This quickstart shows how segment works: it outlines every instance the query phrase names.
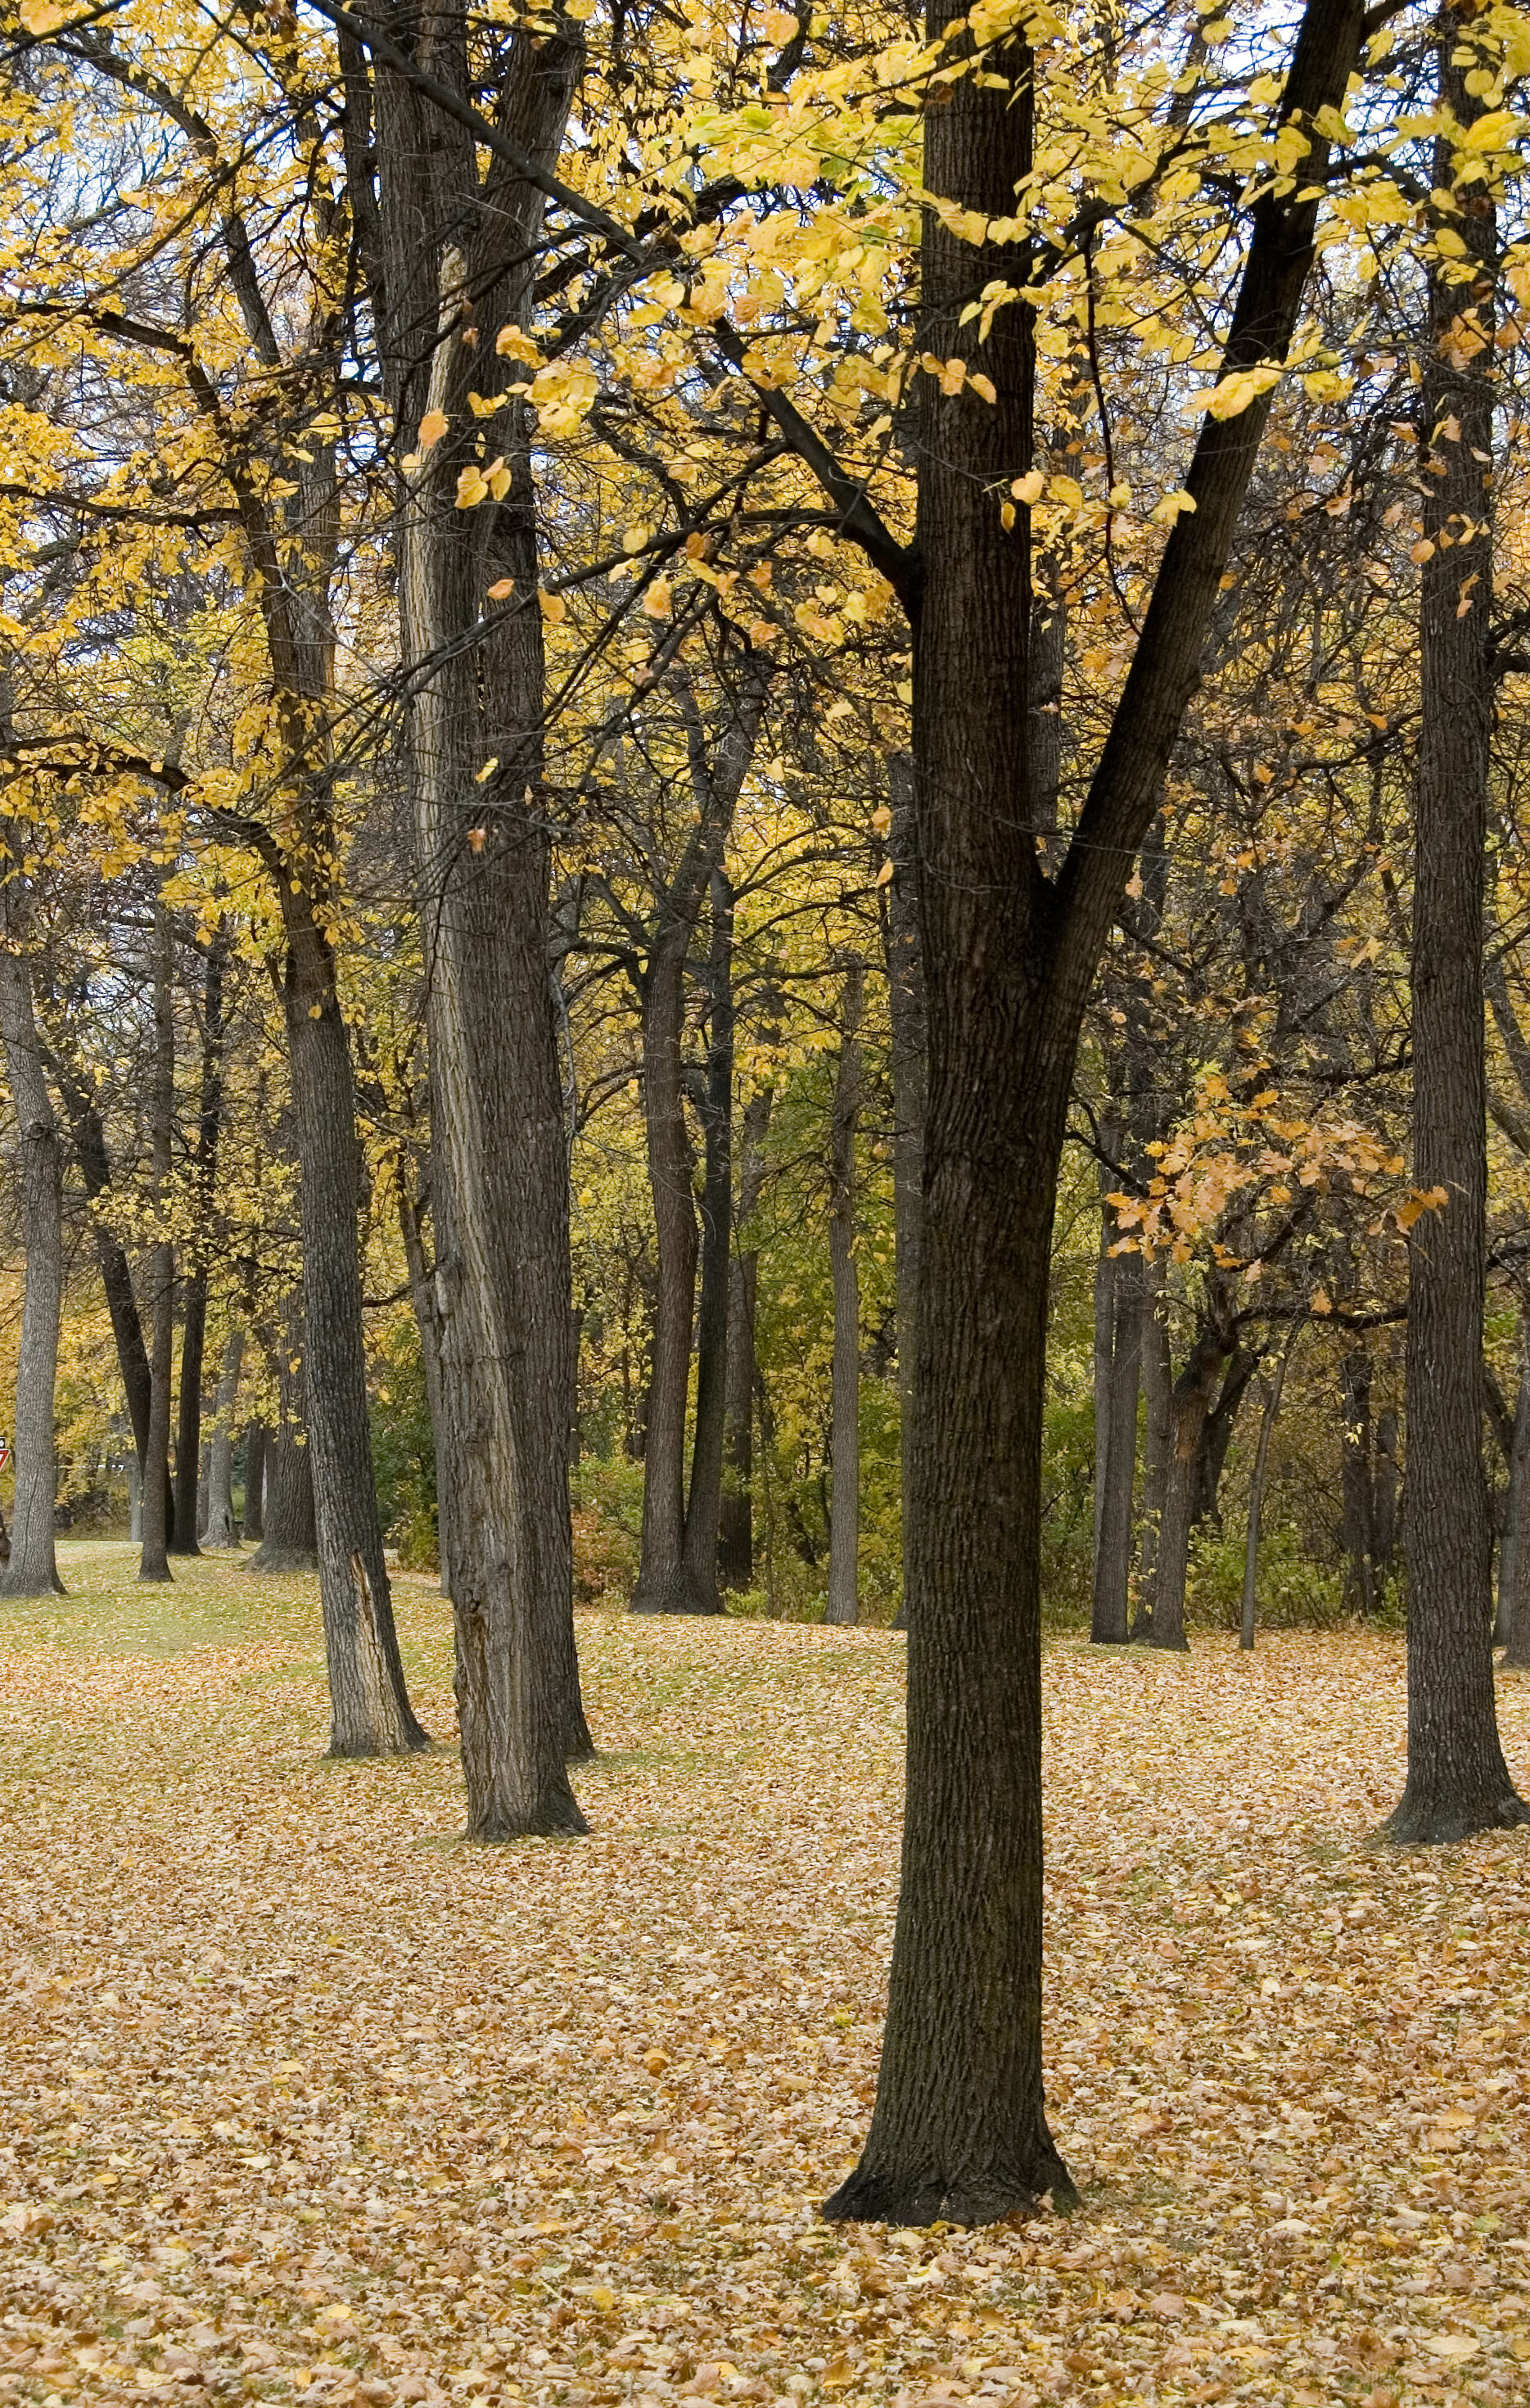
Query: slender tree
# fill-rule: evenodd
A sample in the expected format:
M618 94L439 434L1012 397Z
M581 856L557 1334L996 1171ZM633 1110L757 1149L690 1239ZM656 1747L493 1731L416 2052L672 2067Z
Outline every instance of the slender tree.
M0 1595L30 1596L62 1591L54 1543L56 1477L54 1413L64 1272L61 1141L38 1036L19 870L8 847L0 889L0 1035L17 1128L16 1181L24 1254L24 1281L14 1422L15 1494L8 1559L0 1577Z
M1408 1641L1408 1783L1387 1828L1398 1842L1455 1842L1473 1830L1530 1820L1507 1768L1497 1732L1493 1670L1492 1541L1481 1448L1486 1178L1483 939L1493 693L1491 645L1494 400L1491 301L1496 280L1496 216L1480 161L1443 133L1436 144L1428 220L1434 246L1419 421L1425 556L1420 595L1420 737L1415 786L1415 876L1411 968L1415 1183L1441 1200L1410 1229L1407 1368L1408 1484L1404 1527ZM1470 129L1486 106L1472 85L1469 5L1445 5L1440 11L1437 96L1459 128Z
M865 996L865 965L857 956L846 965L841 996L841 1031L832 1111L829 1191L829 1230L833 1303L830 1538L826 1620L832 1624L853 1626L859 1617L860 1443L860 1299L855 1251L855 1150L863 1081L859 1033Z

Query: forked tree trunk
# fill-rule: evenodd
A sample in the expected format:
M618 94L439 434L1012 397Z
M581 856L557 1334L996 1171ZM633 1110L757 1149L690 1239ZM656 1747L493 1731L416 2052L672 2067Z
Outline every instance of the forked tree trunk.
M545 201L537 186L493 156L482 176L471 134L418 89L412 68L456 92L470 88L466 11L450 4L410 29L381 10L366 18L408 47L371 75L374 124L366 123L367 79L359 46L348 41L348 161L374 212L362 249L378 318L385 383L402 444L413 443L425 412L439 409L451 429L410 487L398 529L399 595L410 695L408 735L427 978L442 1412L453 1468L446 1517L468 1836L484 1842L586 1828L567 1778L566 1756L588 1749L574 1638L567 1466L571 1360L566 1143L551 964L550 849L543 761L544 662L531 411L509 398L495 423L511 481L497 508L458 511L454 490L476 439L468 396L525 382L519 366L493 351L501 326L531 326ZM576 27L518 32L508 47L494 117L544 173L557 157L583 57ZM502 609L484 599L508 582L514 597Z
M1528 1819L1504 1759L1496 1725L1492 1649L1491 1534L1480 1444L1486 1198L1483 923L1493 696L1491 479L1494 435L1493 344L1466 323L1491 307L1449 260L1430 273L1428 334L1419 419L1424 538L1437 547L1423 566L1420 617L1421 714L1417 767L1412 992L1415 1185L1442 1192L1440 1209L1422 1212L1410 1230L1407 1343L1408 1489L1404 1541L1408 1585L1408 1779L1387 1828L1398 1842L1442 1842ZM1466 165L1466 188L1456 194L1451 141L1436 143L1433 187L1451 196L1427 222L1478 265L1490 294L1496 270L1496 221L1488 190ZM1456 45L1473 10L1466 4L1442 9L1437 97L1463 128L1483 113Z
M1189 1541L1194 1521L1198 1453L1212 1401L1217 1374L1229 1351L1229 1341L1219 1326L1202 1331L1172 1391L1170 1420L1171 1435L1159 1541L1150 1643L1156 1648L1183 1651L1187 1645L1184 1618Z
M207 1484L207 1511L201 1542L208 1549L228 1549L237 1543L232 1495L233 1424L244 1344L243 1326L235 1325L226 1339L222 1361L209 1448Z
M907 1812L890 1997L874 2115L861 2163L823 2209L832 2217L976 2223L1073 2192L1046 2121L1041 2066L1040 1519L1048 1274L1056 1183L1082 1011L1136 852L1146 833L1190 693L1268 406L1203 423L1187 483L1197 508L1176 522L1075 839L1054 883L1043 881L1031 820L1022 707L1029 605L1028 515L1006 534L994 498L1031 466L1034 369L1030 322L1017 306L998 312L979 356L997 397L979 409L925 383L918 502L922 574L914 677L925 973L930 1039L909 1611ZM1328 150L1318 126L1343 97L1363 36L1360 7L1308 0L1283 101L1312 132L1299 179L1261 198L1224 358L1229 367L1285 355L1300 308ZM924 181L931 193L990 218L1009 215L1032 171L1032 61L1017 40L989 48L984 79L950 84L925 120ZM976 322L962 318L976 280L993 278L1023 290L1032 262L994 242L978 260L931 209L925 216L922 338L938 356L979 355ZM938 0L925 29L937 41L958 9Z
M865 988L865 967L857 958L847 967L841 1005L841 1039L833 1104L829 1193L829 1236L833 1301L833 1343L831 1386L831 1512L826 1621L851 1627L858 1621L860 1317L858 1274L855 1254L855 1144L861 1104L861 1054L859 1036Z
M642 1035L645 1132L655 1234L656 1289L647 1421L639 1570L631 1606L635 1612L711 1613L721 1610L713 1567L698 1568L687 1553L685 1520L685 1432L698 1248L697 1220L692 1190L692 1149L685 1120L683 1044L686 964L703 900L724 849L764 713L769 664L752 653L746 661L730 719L713 760L689 692L682 689L698 817L660 903L643 985Z
M754 1333L758 1274L758 1250L748 1244L736 1248L730 1264L727 1368L726 1474L721 1510L718 1562L720 1584L731 1590L748 1589L753 1584L753 1437L756 1365ZM747 1103L742 1113L737 1228L747 1227L759 1202L765 1169L765 1142L772 1102L769 1089L760 1089Z
M23 1301L17 1369L14 1431L15 1492L8 1561L0 1576L0 1594L20 1597L62 1592L55 1550L56 1461L54 1411L64 1276L62 1210L62 1147L36 1028L30 967L8 889L0 888L0 1029L18 1135L16 1186L24 1254Z
M150 1406L144 1471L139 1580L163 1582L171 1579L167 1553L172 1513L169 1472L175 1273L174 1248L166 1234L160 1237L150 1251L148 1272L150 1333ZM175 1037L172 1004L173 922L163 900L155 899L151 970L154 1043L150 1111L151 1152L151 1211L162 1225L168 1207L174 1096Z
M705 1167L701 1211L701 1281L697 1320L697 1383L691 1473L684 1528L684 1553L697 1597L716 1601L726 1423L733 1171L732 1152L734 1018L732 974L734 905L732 884L720 866L710 880L711 933L708 960L709 1033L701 1099Z
M263 1420L254 1420L246 1427L246 1461L241 1535L245 1541L261 1542L265 1534L264 1508L266 1454L266 1428Z
M277 1421L264 1432L263 1534L257 1550L245 1568L251 1573L315 1572L319 1566L311 1454L305 1432L306 1393L301 1298L293 1296L278 1336Z

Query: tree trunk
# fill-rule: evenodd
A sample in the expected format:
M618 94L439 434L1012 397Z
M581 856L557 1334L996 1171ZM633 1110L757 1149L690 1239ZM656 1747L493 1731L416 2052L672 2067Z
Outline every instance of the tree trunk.
M1259 1353L1236 1344L1214 1403L1204 1426L1197 1449L1192 1504L1192 1528L1208 1520L1221 1533L1220 1490L1231 1441L1243 1398L1261 1362Z
M149 1445L151 1374L131 1270L125 1250L105 1218L104 1199L111 1194L111 1168L101 1114L93 1096L67 1055L57 1051L50 1057L69 1127L71 1142L85 1190L140 1475ZM173 1500L167 1504L166 1534L174 1534ZM141 1530L135 1527L132 1537L141 1539Z
M23 1299L17 1371L14 1432L15 1489L9 1556L0 1579L0 1595L20 1597L63 1592L55 1554L56 1461L54 1414L64 1273L62 1211L62 1147L36 1027L29 961L22 945L13 888L0 888L0 1031L18 1131L16 1184L24 1256Z
M243 1326L235 1325L225 1341L220 1373L208 1461L207 1509L202 1541L207 1549L226 1549L237 1544L232 1497L233 1418L244 1345Z
M834 1319L831 1389L831 1511L826 1621L831 1624L852 1627L858 1620L860 1326L858 1273L855 1256L855 1145L861 1101L861 1052L858 1038L865 991L865 966L856 958L847 966L842 996L841 1038L833 1106L829 1192L829 1236Z
M246 1462L242 1524L242 1537L245 1541L262 1542L265 1533L264 1504L265 1498L267 1434L264 1420L254 1420L248 1426L246 1435Z
M732 1209L732 1132L734 1051L734 1009L732 986L733 890L721 866L710 878L711 938L708 965L709 1031L701 1112L706 1152L701 1216L701 1284L697 1321L697 1384L691 1475L684 1530L684 1553L697 1598L716 1599L725 1440Z
M1172 1410L1173 1378L1169 1336L1164 1314L1162 1292L1154 1286L1151 1271L1143 1309L1141 1366L1146 1405L1146 1424L1141 1539L1135 1606L1129 1635L1134 1644L1146 1639L1151 1631L1172 1447Z
M1370 1411L1371 1361L1367 1348L1361 1342L1347 1349L1340 1365L1343 1443L1341 1541L1346 1559L1345 1606L1348 1611L1370 1615L1378 1603L1374 1591L1375 1538L1373 1522L1374 1490Z
M685 1429L698 1241L692 1182L692 1150L684 1115L684 974L703 897L719 867L764 712L769 665L752 653L714 764L689 693L682 691L690 742L690 768L699 814L658 908L657 922L643 982L642 1040L646 1145L655 1228L656 1288L644 1460L645 1472L638 1576L630 1607L633 1612L706 1613L721 1611L714 1572L701 1577L687 1558L685 1544Z
M1018 306L997 313L979 356L997 397L979 411L924 380L917 513L922 577L913 674L923 948L930 1036L909 1613L907 1812L888 2014L873 2121L861 2162L823 2213L905 2222L988 2220L1073 2190L1047 2125L1042 2086L1039 1572L1048 1274L1056 1184L1083 1011L1132 863L1158 802L1267 416L1267 402L1202 425L1186 483L1196 509L1179 517L1165 548L1128 674L1071 844L1054 882L1041 875L1023 736L1030 580L1028 512L1007 533L993 499L1031 466L1034 364L1031 322ZM1362 10L1346 0L1308 0L1281 106L1310 130L1301 180L1263 192L1223 357L1228 366L1286 354L1310 262L1328 143L1318 125L1342 98L1360 52ZM990 45L984 79L950 84L926 117L924 179L930 193L990 218L1009 214L1032 170L1032 60L1017 39ZM976 276L1025 288L1032 264L1024 251L986 244L979 262L931 208L923 221L923 337L937 357L977 353L976 320L961 323ZM925 29L937 41L958 9L937 0Z
M442 1319L437 1300L436 1278L426 1258L421 1206L409 1191L405 1162L397 1165L397 1212L421 1347L427 1408L431 1425L436 1472L437 1541L441 1594L450 1596L450 1542L451 1517L449 1498L450 1454L445 1442L447 1428L441 1373Z
M1140 1363L1146 1291L1145 1266L1140 1254L1106 1257L1104 1316L1107 1343L1103 1399L1096 1384L1096 1535L1091 1639L1094 1643L1123 1643L1127 1641ZM1115 1234L1114 1217L1108 1204L1103 1207L1102 1245Z
M1156 1648L1184 1651L1187 1645L1184 1622L1188 1552L1197 1482L1197 1458L1218 1372L1229 1351L1229 1341L1220 1327L1213 1326L1201 1332L1172 1391L1170 1422L1171 1433L1157 1560L1150 1643Z
M920 878L912 762L900 752L888 764L890 823L887 850L894 872L885 890L884 939L888 980L894 1125L893 1154L900 1447L900 1510L903 1586L894 1627L906 1627L909 1587L907 1545L913 1483L914 1404L922 1203L922 1159L927 1085L927 1031L920 916Z
M1268 1455L1296 1332L1295 1325L1279 1360L1274 1378L1266 1393L1250 1483L1240 1620L1240 1648L1251 1652L1255 1645L1258 1555Z
M171 1578L167 1555L172 1512L169 1473L175 1272L174 1250L167 1234L161 1234L150 1250L148 1270L150 1325L150 1408L144 1470L140 1581L166 1581ZM162 899L155 899L151 968L154 1039L150 1106L151 1177L150 1209L163 1232L168 1210L174 1096L175 1045L172 989L174 934L171 915Z
M229 922L222 917L209 942L205 969L203 1003L203 1036L197 1135L190 1171L195 1222L188 1252L191 1264L184 1299L176 1465L176 1490L170 1552L193 1556L199 1552L198 1471L202 1451L201 1427L203 1377L208 1284L207 1258L222 1118L224 1027L224 981L231 937Z
M292 896L287 914L288 953L283 995L299 1165L307 1420L332 1718L328 1754L344 1759L391 1754L429 1744L410 1705L398 1648L384 1556L371 1451L359 1255L361 1156L350 1039L340 1009L332 948L298 896Z
M567 1779L566 1755L589 1740L579 1699L573 1619L566 1424L572 1386L566 1140L551 964L550 849L543 755L544 671L532 414L522 398L508 399L495 423L510 482L495 509L458 511L454 488L475 445L468 395L523 382L519 366L478 346L479 327L532 324L545 200L538 187L493 157L481 178L472 136L395 67L374 69L375 132L365 124L365 76L354 54L348 153L369 186L375 156L379 208L377 241L365 259L379 319L384 379L401 440L414 442L424 413L438 408L455 431L431 450L400 514L398 558L421 913L430 965L427 1010L433 1103L433 1212L442 1326L440 1398L452 1473L446 1517L468 1836L484 1841L586 1828ZM579 34L562 24L556 36L521 30L508 47L494 114L544 170L557 158L582 61ZM413 28L384 18L428 77L465 91L469 83L466 12L450 4ZM487 613L484 594L508 580L515 600Z
M1520 1324L1521 1369L1510 1436L1503 1533L1499 1550L1497 1598L1494 1642L1500 1647L1509 1645L1518 1585L1517 1559L1519 1549L1525 1541L1527 1522L1530 1518L1530 1299L1522 1300Z
M127 1478L129 1511L129 1541L142 1544L142 1473L137 1451L136 1447L127 1459Z
M1503 1756L1496 1726L1492 1651L1491 1534L1480 1447L1486 1201L1486 1113L1482 943L1493 692L1491 473L1494 423L1493 344L1462 320L1469 305L1479 319L1492 305L1447 262L1430 272L1428 337L1419 415L1424 537L1437 547L1423 566L1420 617L1421 718L1417 767L1412 996L1415 1185L1442 1193L1440 1209L1422 1212L1409 1232L1409 1292L1407 1339L1408 1490L1404 1541L1408 1584L1408 1756L1406 1788L1387 1828L1402 1843L1455 1842L1474 1830L1527 1820ZM1436 142L1433 186L1452 197L1429 212L1428 224L1476 261L1490 294L1497 263L1495 211L1468 158L1460 191L1450 138ZM1466 5L1443 9L1437 93L1459 126L1469 127L1484 109L1456 56L1457 29L1472 12Z
M260 1574L317 1571L319 1562L311 1452L304 1434L306 1375L301 1356L302 1323L298 1300L294 1298L284 1340L279 1343L278 1415L275 1426L264 1431L264 1536L246 1570Z
M175 1555L194 1556L200 1553L198 1498L201 1455L202 1396L207 1299L207 1273L205 1266L197 1264L184 1280L179 1380L175 1455L173 1521L167 1551Z
M747 1245L738 1248L730 1264L727 1368L726 1478L721 1510L718 1562L720 1584L726 1589L746 1590L753 1584L753 1434L756 1368L754 1335L758 1266L758 1250ZM771 1091L762 1088L747 1102L742 1115L737 1226L745 1229L757 1207L764 1176L764 1150L771 1106Z

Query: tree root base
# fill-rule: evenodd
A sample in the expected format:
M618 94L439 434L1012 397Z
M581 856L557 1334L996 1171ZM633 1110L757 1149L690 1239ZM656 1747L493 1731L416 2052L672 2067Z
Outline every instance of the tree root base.
M858 2168L819 2209L825 2221L878 2222L905 2227L926 2227L937 2222L968 2228L994 2223L1011 2216L1032 2217L1041 2213L1049 2197L1055 2210L1070 2210L1080 2203L1077 2190L1061 2158L1051 2153L1039 2159L1027 2179L1013 2170L978 2172L950 2179L922 2177L910 2179L895 2172Z
M248 1573L317 1573L319 1567L317 1553L311 1550L286 1547L269 1542L264 1542L244 1568Z
M669 1568L647 1583L639 1582L628 1610L634 1614L721 1615L726 1611L715 1588L708 1589L689 1566L682 1564Z
M1530 1809L1505 1778L1503 1786L1495 1785L1474 1798L1424 1796L1405 1788L1404 1797L1382 1828L1382 1837L1399 1846L1454 1844L1485 1830L1519 1828L1530 1823Z
M468 1826L463 1834L464 1842L476 1845L500 1845L529 1838L571 1838L588 1835L589 1825L577 1805L548 1805L523 1818L494 1814Z

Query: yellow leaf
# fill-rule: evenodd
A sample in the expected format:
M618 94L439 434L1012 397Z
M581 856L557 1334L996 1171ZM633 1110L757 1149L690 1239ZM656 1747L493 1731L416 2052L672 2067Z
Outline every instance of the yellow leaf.
M672 593L669 580L662 576L654 579L645 592L641 606L644 612L651 618L661 619L669 615L671 609Z
M895 865L890 858L882 863L875 882L876 888L880 889L890 883L894 874Z
M1042 471L1034 470L1011 482L1010 491L1015 500L1028 507L1034 505L1041 496L1046 487L1046 480Z
M487 598L493 601L502 601L507 599L514 593L515 580L509 577L502 577L487 589Z
M552 624L562 624L567 616L567 606L565 598L561 595L539 589L537 597L540 610L545 621Z
M420 423L419 433L419 444L422 454L433 448L448 433L450 423L446 414L437 408L426 412Z

